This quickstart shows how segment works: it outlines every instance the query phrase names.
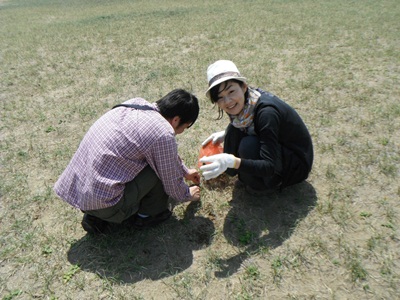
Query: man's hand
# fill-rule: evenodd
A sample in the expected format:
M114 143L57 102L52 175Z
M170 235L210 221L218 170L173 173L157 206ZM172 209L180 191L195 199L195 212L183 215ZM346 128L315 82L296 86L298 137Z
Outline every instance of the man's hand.
M190 188L189 186L191 197L190 201L199 201L200 199L200 187L198 186L191 186Z
M200 162L209 163L200 167L200 169L203 173L205 180L207 180L218 177L220 175L225 172L227 168L234 168L236 162L237 166L240 162L238 158L231 154L221 153L223 154L218 154L211 156L206 156L200 159Z
M202 144L202 146L204 146L210 142L211 140L213 144L222 143L224 140L225 135L225 131L222 131L211 134Z
M188 172L189 173L185 175L185 179L191 181L196 184L200 184L200 176L199 172L195 169L189 169Z

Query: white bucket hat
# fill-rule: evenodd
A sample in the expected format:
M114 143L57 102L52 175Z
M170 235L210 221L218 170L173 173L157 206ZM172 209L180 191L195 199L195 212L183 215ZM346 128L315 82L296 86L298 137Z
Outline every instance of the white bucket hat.
M214 63L210 65L207 70L208 89L206 92L206 96L210 99L210 90L215 86L223 82L231 79L235 79L246 83L246 78L241 76L240 72L236 66L232 61L226 60L219 60Z

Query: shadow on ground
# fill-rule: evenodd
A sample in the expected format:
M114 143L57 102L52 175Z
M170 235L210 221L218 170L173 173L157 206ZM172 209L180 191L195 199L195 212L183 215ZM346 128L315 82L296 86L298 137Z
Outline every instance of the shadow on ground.
M151 229L140 231L135 231L124 228L115 228L112 234L107 234L99 236L91 236L87 235L73 244L68 253L68 259L71 264L79 265L82 270L92 272L104 277L123 283L132 283L147 279L155 280L179 273L191 266L193 259L193 251L210 245L214 231L214 226L211 221L203 217L194 216L199 207L200 203L193 202L188 205L183 218L179 220L173 217L163 224Z
M235 187L233 191L232 199L230 203L231 208L226 217L223 231L228 242L243 249L239 254L224 260L220 260L220 271L216 272L216 277L226 277L235 273L247 258L262 249L272 249L282 245L283 242L290 237L297 224L308 215L308 213L316 206L317 196L315 190L312 185L307 182L303 182L294 186L287 188L280 192L268 196L258 197L249 196L243 188Z

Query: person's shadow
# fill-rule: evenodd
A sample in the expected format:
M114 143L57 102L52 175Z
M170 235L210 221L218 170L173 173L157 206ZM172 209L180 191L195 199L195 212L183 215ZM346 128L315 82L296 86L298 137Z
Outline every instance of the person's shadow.
M154 280L174 275L190 267L193 261L193 251L210 245L214 232L214 225L210 220L195 215L200 206L200 202L191 202L187 207L184 213L184 217L179 220L173 216L166 222L150 229L138 231L126 228L116 227L114 233L97 236L86 235L71 245L68 255L68 259L72 265L79 265L80 269L95 273L102 277L111 278L117 282L126 283L134 283L144 279Z
M232 199L230 203L231 208L226 217L223 231L227 241L240 249L240 252L236 255L227 259L221 259L219 262L220 270L215 273L216 277L226 277L231 275L236 272L247 258L264 249L269 250L280 246L284 241L290 237L296 226L316 205L317 197L315 190L309 182L303 182L285 189L281 192L275 193L268 196L256 197L251 196L245 192L244 188L235 187L233 191Z

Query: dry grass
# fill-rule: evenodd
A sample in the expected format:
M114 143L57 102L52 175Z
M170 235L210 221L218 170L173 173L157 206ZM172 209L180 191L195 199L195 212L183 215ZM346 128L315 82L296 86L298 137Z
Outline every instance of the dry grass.
M0 296L4 299L348 299L396 299L400 293L399 237L400 191L399 181L400 145L400 54L400 9L397 1L252 1L76 1L0 1L0 99L1 103L0 132L1 168L0 199ZM115 104L138 95L153 102L176 86L186 88L198 95L201 101L201 114L198 121L187 133L178 137L182 157L189 166L196 166L199 145L211 132L222 130L227 124L227 118L216 122L217 112L205 98L207 65L220 58L233 60L250 83L273 92L296 108L310 129L315 145L315 162L312 174L306 182L265 198L251 198L228 177L203 185L201 204L176 205L173 219L149 231L131 232L124 228L116 229L116 234L99 237L88 237L80 226L81 214L58 199L52 192L52 186L72 156L85 132L96 119Z

